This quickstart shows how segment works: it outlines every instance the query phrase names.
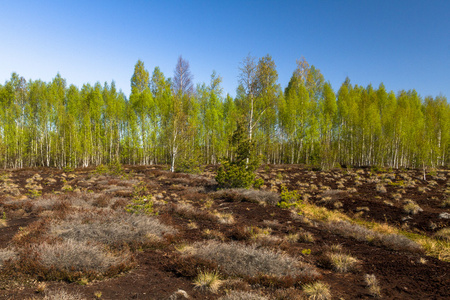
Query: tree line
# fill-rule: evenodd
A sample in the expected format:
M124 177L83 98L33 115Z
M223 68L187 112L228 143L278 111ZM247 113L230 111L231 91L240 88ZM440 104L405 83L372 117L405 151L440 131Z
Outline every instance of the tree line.
M213 72L209 83L194 84L188 61L179 56L173 76L168 79L157 66L151 75L140 60L136 63L131 80L131 93L128 97L116 89L115 82L81 86L69 85L59 74L50 82L27 80L15 73L0 88L0 167L11 168L43 166L52 167L82 167L119 162L125 164L168 164L172 171L184 167L189 168L196 164L217 164L220 158L232 156L229 139L237 127L237 119L245 124L246 134L266 163L306 164L326 168L339 166L434 167L448 166L450 161L450 107L445 96L422 97L414 90L394 92L386 90L382 83L378 87L353 85L347 78L336 92L320 71L303 58L299 60L287 87L283 88L279 85L275 61L268 55L260 58L246 57L241 64L236 98L223 93L220 76Z

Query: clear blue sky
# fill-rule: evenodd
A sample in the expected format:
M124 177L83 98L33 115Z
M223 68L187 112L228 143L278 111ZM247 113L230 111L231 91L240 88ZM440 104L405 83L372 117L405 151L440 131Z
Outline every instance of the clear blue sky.
M80 87L85 83L112 81L128 96L130 91L130 80L137 59L143 60L150 74L157 65L167 77L171 77L179 54L189 60L195 83L208 83L213 70L223 77L223 90L235 96L240 63L249 53L258 58L270 53L276 63L281 87L286 86L296 66L296 60L303 56L320 70L336 92L348 75L353 84L367 86L370 82L376 88L382 81L388 90L415 89L422 96L442 94L450 98L450 1L351 0L309 1L247 1L243 0L207 1L42 1L0 0L0 84L5 83L14 71L27 79L50 81L59 72L69 83Z

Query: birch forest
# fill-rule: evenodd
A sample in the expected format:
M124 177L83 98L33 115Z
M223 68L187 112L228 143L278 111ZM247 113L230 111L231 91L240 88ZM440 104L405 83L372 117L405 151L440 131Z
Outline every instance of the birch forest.
M310 64L303 58L298 61L288 85L284 88L279 85L275 61L268 55L260 58L246 57L239 66L238 87L234 98L222 91L220 75L213 71L210 82L194 84L188 61L179 57L172 77L167 77L157 66L151 74L139 60L131 73L131 94L127 96L117 89L114 82L106 83L84 84L81 88L70 84L58 74L49 83L38 80L27 80L15 73L0 88L0 164L1 168L46 167L85 167L118 162L125 164L167 164L173 172L181 165L192 161L203 164L217 164L220 158L231 155L228 141L237 126L237 119L245 122L249 139L255 143L257 154L262 155L265 163L284 164L304 164L327 169L340 166L379 166L397 168L447 167L450 163L450 107L444 95L422 97L414 90L388 91L382 83L377 88L370 85L365 87L354 84L347 78L338 89L334 89L317 68Z

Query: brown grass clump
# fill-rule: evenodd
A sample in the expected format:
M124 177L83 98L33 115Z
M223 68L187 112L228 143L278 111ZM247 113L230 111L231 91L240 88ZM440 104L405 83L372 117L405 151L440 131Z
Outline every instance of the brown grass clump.
M450 206L450 197L447 198L442 201L440 206L443 208L449 208Z
M435 235L436 237L441 239L446 240L449 242L450 242L450 228L444 228L435 233Z
M364 278L367 287L370 295L374 297L380 298L381 296L381 289L379 285L378 281L375 275L373 274L366 274Z
M395 250L414 252L422 252L421 246L415 242L402 235L396 234L383 234L356 224L353 224L347 221L334 221L326 224L327 228L334 233L338 234L345 237L351 237L359 241L366 241L373 244L383 246Z
M17 253L15 249L11 249L5 248L7 249L0 249L0 268L3 266L4 262L11 260L13 260L17 257Z
M405 206L404 204L403 209L406 213L410 214L414 214L413 215L418 213L424 210L418 205L418 204L411 200L407 199L405 201Z
M354 270L359 261L355 258L349 255L342 253L331 252L326 255L326 256L333 268L336 272L345 273Z
M287 289L279 289L275 291L274 295L274 299L277 300L303 300L305 299L302 293L298 290L294 288L289 288Z
M66 292L68 291L60 290L52 290L54 291L49 291L43 299L44 300L82 300L87 299L80 294L73 294Z
M311 243L315 241L315 239L313 235L309 232L303 230L296 233L292 233L285 236L285 240L291 243L299 242L301 243L302 242Z
M223 241L225 240L225 238L224 234L217 230L204 229L202 233L202 236L207 239L213 239Z
M235 202L245 201L254 203L265 204L274 206L279 202L280 198L279 194L274 192L260 190L246 189L240 188L238 189L225 189L215 192L215 197L224 198L230 201Z
M204 211L188 203L180 203L178 204L173 204L169 206L169 213L172 213L186 219L203 220L217 220L217 218L212 214L206 211Z

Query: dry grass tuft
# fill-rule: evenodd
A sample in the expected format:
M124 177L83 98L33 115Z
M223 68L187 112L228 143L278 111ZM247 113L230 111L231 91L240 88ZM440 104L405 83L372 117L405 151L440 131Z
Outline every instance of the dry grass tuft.
M294 234L295 233L293 233L286 235L284 239L289 242L291 243L302 242L311 243L315 241L315 240L314 236L310 233L306 231L301 231Z
M310 284L303 285L303 291L309 299L314 300L327 300L332 298L329 285L325 283L318 281Z
M263 248L259 248L255 245L245 245L237 243L222 243L214 241L204 243L198 243L194 244L194 248L191 254L197 257L208 260L215 261L224 272L229 275L245 277L247 276L252 277L260 275L283 276L303 276L309 278L317 278L321 275L312 266L300 263L298 260L280 252L276 252Z
M245 201L254 203L265 204L275 206L279 202L280 198L279 194L274 192L260 190L246 189L223 189L215 192L215 196L219 198L224 198L230 201L236 202Z
M332 253L328 253L326 256L335 271L342 273L350 272L350 271L354 270L359 261L355 258L349 255L343 253L339 253L333 252Z
M442 201L440 206L443 208L449 208L450 206L450 197L447 198Z
M157 217L140 214L117 213L111 212L108 214L98 214L86 212L87 213L78 213L70 216L66 219L58 222L53 222L50 227L50 232L55 235L67 239L73 239L79 241L87 241L91 240L110 245L126 243L145 243L158 241L168 234L175 234L176 230L159 222Z
M381 245L390 249L402 251L417 252L421 252L422 250L421 246L417 243L413 241L402 235L396 234L383 234L356 224L353 224L347 221L338 221L336 222L330 222L326 224L327 228L334 233L338 234L345 237L351 237L359 241L366 241L373 244L377 245Z
M60 290L52 290L54 291L49 291L43 299L44 300L82 300L87 299L80 294L73 294L66 292L68 291Z
M450 242L450 228L444 228L435 233L435 236L440 239L446 240L446 241Z
M204 229L202 232L202 236L207 239L213 239L223 241L225 240L225 235L221 232L217 230Z
M198 289L202 291L208 291L214 293L216 293L219 289L222 284L222 281L218 272L216 271L212 272L208 272L206 271L204 272L200 272L194 281L194 288Z
M381 289L379 285L378 281L375 275L373 274L366 274L364 278L367 287L370 295L374 297L380 298L381 296Z
M258 294L253 292L241 291L234 291L236 290L232 291L226 295L219 298L219 300L269 300L270 298Z
M9 260L13 260L17 258L17 253L15 249L5 248L7 249L0 249L0 269L4 263L5 262Z
M44 243L36 245L32 249L36 259L40 263L45 267L49 269L53 269L64 273L93 271L96 273L103 273L112 267L116 267L120 265L125 265L130 264L132 258L129 253L123 252L119 254L113 254L108 252L99 245L92 244L82 241L78 241L69 239L64 241L52 244Z
M411 200L407 199L405 201L405 206L404 204L403 209L406 213L410 214L414 214L413 215L418 213L424 210L418 205L418 204Z

